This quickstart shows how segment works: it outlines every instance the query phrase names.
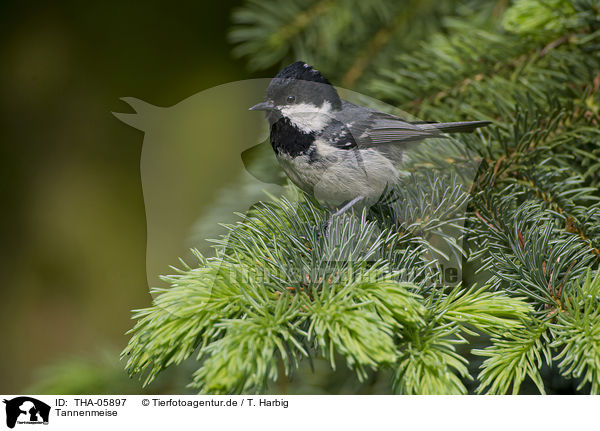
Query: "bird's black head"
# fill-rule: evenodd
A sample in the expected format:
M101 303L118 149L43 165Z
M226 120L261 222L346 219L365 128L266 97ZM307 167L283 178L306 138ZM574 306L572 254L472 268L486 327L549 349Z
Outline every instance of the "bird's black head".
M267 89L266 101L249 109L256 110L274 111L284 115L288 111L296 109L300 110L305 109L309 111L320 108L336 110L341 109L341 100L335 89L327 79L323 77L319 71L301 61L298 61L287 66L278 73L270 83Z

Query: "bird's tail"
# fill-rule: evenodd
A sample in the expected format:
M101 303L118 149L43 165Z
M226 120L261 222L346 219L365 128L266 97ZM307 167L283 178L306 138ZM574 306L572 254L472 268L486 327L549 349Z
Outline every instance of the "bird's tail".
M485 126L492 123L489 121L466 121L462 122L440 123L429 123L419 124L420 127L427 129L434 129L446 133L464 133L473 132L476 128Z

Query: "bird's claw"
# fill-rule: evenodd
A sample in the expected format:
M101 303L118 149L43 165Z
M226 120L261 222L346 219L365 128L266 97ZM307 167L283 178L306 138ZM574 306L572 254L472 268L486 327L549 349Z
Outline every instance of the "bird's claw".
M316 226L317 236L317 237L321 237L322 236L326 239L330 238L329 237L329 229L333 219L333 217L329 216L324 222Z

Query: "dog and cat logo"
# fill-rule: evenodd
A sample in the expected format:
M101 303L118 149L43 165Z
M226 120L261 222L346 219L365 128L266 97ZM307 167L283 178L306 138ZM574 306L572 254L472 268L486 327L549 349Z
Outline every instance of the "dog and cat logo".
M4 400L6 412L6 424L10 429L14 428L16 424L48 424L51 407L43 402L31 397L22 396L8 400Z

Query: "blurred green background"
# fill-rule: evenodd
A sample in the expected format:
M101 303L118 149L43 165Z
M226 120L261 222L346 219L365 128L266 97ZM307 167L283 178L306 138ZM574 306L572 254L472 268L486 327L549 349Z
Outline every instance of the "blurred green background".
M232 9L241 4L240 0L213 2L119 2L112 0L94 3L70 2L51 3L5 1L1 3L0 73L2 133L1 230L2 243L0 265L2 277L1 318L3 353L0 357L0 393L52 391L52 379L61 373L69 373L88 390L139 391L139 382L126 379L117 355L129 338L124 334L132 326L130 310L150 305L145 273L146 226L139 165L143 134L112 117L111 111L131 112L118 98L131 95L160 106L168 106L204 89L234 80L270 76L272 71L260 75L248 73L243 61L234 59L226 36ZM211 189L227 181L226 172L222 178L215 178ZM78 392L76 386L62 388L62 392Z

